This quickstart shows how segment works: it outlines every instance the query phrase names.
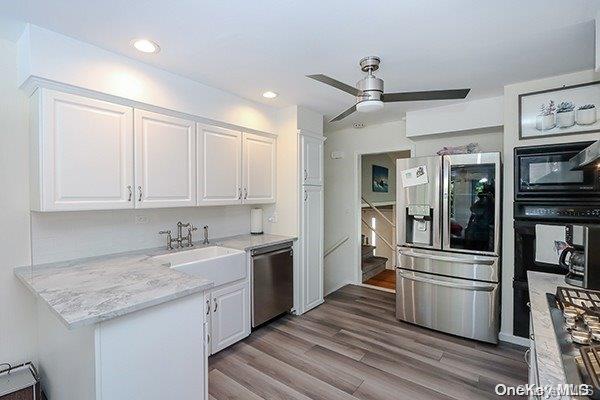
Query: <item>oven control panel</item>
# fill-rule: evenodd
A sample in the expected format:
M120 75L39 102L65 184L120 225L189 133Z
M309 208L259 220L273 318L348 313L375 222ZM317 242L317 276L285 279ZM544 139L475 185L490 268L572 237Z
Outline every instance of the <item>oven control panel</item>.
M596 223L600 222L600 205L596 206L586 206L582 205L574 206L559 205L555 204L551 205L535 205L519 203L515 203L515 218L540 219L555 219L566 220L587 221Z

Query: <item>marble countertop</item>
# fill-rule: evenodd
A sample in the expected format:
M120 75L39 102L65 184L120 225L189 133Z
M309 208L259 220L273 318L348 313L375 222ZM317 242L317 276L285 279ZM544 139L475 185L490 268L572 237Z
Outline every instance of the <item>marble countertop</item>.
M567 381L563 366L558 342L554 330L551 318L546 294L549 293L555 294L557 286L566 286L563 275L545 273L528 271L528 280L533 328L534 341L540 386L544 386L548 385L554 387L560 384L565 384ZM548 397L555 399L565 399L564 395L563 397Z
M29 266L15 268L14 273L31 291L47 304L53 313L70 329L94 324L208 289L212 287L211 281L186 274L172 269L166 264L156 261L152 257L173 252L190 250L190 248L169 251L164 248L154 248L124 253L106 255L55 263ZM292 237L266 234L262 235L252 235L248 234L212 240L209 245L195 244L195 248L218 245L245 251L296 240Z

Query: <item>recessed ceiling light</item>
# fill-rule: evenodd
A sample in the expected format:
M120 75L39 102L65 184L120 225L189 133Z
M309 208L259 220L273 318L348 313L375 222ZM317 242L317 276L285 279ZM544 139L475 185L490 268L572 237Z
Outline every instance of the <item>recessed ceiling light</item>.
M263 97L270 99L276 98L278 95L278 94L272 91L267 91L262 94Z
M147 39L136 39L132 41L132 45L138 50L145 53L157 53L161 50L157 43Z

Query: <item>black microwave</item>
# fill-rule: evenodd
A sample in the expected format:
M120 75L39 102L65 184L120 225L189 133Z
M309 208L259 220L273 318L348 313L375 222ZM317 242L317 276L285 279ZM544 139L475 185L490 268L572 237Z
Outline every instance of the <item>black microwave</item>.
M600 168L595 165L579 170L573 170L569 160L594 142L587 142L567 143L535 146L519 147L514 149L515 201L540 201L538 200L569 202L600 202Z

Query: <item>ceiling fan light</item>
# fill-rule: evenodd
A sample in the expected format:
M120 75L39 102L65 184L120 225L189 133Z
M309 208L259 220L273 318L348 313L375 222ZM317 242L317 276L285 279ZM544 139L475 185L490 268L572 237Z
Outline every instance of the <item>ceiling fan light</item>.
M380 110L384 107L384 105L383 101L379 100L365 100L358 103L357 102L356 108L358 112L362 112L366 113L375 111Z

